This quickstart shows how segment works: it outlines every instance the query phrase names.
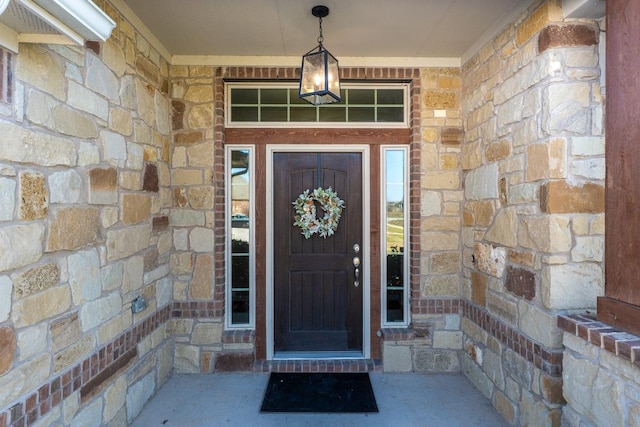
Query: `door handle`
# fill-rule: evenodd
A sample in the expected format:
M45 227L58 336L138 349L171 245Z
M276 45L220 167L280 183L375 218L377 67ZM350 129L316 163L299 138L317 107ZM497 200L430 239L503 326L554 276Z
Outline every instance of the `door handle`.
M356 256L356 257L353 258L353 264L355 268L354 274L355 274L354 286L357 287L359 286L359 276L360 272L359 268L360 264L360 258Z

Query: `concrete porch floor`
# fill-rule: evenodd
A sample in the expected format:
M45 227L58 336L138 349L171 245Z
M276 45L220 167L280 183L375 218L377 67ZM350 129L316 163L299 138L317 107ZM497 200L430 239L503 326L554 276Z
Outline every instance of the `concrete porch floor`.
M315 426L350 426L441 427L475 426L497 427L510 425L495 410L490 403L463 375L445 374L405 374L369 373L379 409L379 413L359 414L338 414L260 413L260 407L269 377L269 373L220 373L207 375L173 375L145 407L132 426L136 427L241 426Z

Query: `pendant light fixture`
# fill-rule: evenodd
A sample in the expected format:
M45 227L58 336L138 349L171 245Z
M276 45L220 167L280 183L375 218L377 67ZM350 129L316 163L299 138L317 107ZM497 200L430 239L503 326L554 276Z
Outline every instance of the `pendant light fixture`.
M326 104L341 101L338 61L335 57L324 48L323 44L322 19L329 14L329 9L325 6L320 5L312 8L312 15L319 18L319 36L317 40L318 46L302 56L302 62L299 93L299 97L304 100L314 105Z

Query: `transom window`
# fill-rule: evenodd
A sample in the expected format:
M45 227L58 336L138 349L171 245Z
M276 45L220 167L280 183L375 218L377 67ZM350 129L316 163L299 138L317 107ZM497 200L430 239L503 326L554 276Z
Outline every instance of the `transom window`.
M341 91L342 102L315 106L298 98L298 86L294 83L263 82L259 83L233 82L226 85L227 106L226 117L226 127L388 127L408 127L407 93L409 85L403 83L381 84L343 84Z

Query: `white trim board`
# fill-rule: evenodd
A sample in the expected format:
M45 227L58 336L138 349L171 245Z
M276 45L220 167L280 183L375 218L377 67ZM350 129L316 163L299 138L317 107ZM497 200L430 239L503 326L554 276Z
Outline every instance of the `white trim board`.
M174 55L171 59L171 65L226 66L250 66L273 67L301 67L301 56L223 56L201 55ZM385 67L418 68L456 68L461 66L461 59L453 57L338 57L340 67L344 68L353 67L372 67L376 68Z

